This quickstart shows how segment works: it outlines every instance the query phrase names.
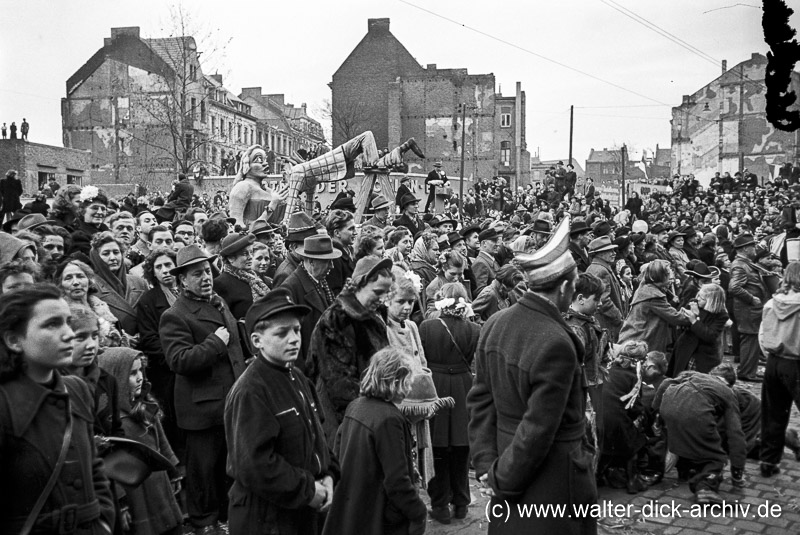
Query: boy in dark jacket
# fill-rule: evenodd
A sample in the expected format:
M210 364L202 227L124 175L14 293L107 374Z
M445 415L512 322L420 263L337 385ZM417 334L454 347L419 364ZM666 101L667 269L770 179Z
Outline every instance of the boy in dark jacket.
M316 535L318 531L318 511L327 511L333 497L333 477L338 477L338 466L329 451L317 412L316 397L306 378L294 365L300 350L300 318L309 312L309 307L295 304L286 288L278 288L254 303L246 315L245 322L252 344L259 354L234 385L227 398L225 409L225 432L229 448L227 472L234 482L230 492L229 527L231 535L279 533Z

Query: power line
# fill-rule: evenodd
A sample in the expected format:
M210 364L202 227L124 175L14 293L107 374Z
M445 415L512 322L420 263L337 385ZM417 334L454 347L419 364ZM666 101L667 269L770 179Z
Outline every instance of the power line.
M493 40L514 48L543 60L554 64L587 77L629 93L664 106L672 106L659 100L650 97L618 84L591 74L540 54L516 44L460 22L430 10L414 4L405 0L397 0L400 2L414 8L456 25Z

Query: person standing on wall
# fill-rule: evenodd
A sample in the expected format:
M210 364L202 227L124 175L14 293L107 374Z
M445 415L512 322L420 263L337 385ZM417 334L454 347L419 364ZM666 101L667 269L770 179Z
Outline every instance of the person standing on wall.
M428 175L425 181L426 187L428 190L428 196L425 208L425 213L429 213L431 206L435 209L435 192L436 186L442 186L447 179L445 174L442 170L442 161L438 161L433 165L434 169Z

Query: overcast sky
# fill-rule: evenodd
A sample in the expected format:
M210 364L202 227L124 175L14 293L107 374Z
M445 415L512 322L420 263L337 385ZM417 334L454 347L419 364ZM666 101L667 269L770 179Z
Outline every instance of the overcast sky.
M212 60L225 76L224 84L237 95L242 87L261 86L265 92L286 94L287 103L307 103L312 114L329 98L332 75L367 32L367 18L391 18L391 30L422 66L434 62L439 68L467 68L470 74L494 73L498 91L511 95L518 80L527 94L527 140L529 152L544 159L566 159L568 153L570 104L575 106L574 156L583 166L590 149L617 146L624 142L637 148L669 147L671 107L679 105L683 94L691 94L721 74L720 60L726 59L730 67L768 49L762 35L760 3L754 0L639 0L586 0L481 2L458 0L348 0L341 2L326 0L248 2L192 0L182 4L198 37L210 36L199 43L200 49L218 50ZM175 27L168 2L149 0L0 0L4 28L0 32L0 122L29 120L31 141L62 145L60 99L65 96L65 81L102 46L112 27L140 26L143 37L166 37ZM620 9L654 24L698 50L695 54L623 14ZM800 27L800 15L791 19L794 28Z

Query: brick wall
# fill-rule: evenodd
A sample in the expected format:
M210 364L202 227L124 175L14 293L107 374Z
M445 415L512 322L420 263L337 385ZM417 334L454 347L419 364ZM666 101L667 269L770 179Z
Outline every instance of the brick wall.
M60 185L66 184L68 175L82 179L84 183L89 183L90 159L89 151L85 151L16 140L0 140L0 175L5 176L5 172L9 169L16 169L26 194L31 195L39 190L39 172L52 173Z

